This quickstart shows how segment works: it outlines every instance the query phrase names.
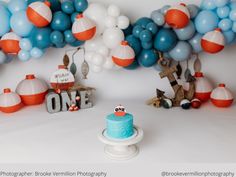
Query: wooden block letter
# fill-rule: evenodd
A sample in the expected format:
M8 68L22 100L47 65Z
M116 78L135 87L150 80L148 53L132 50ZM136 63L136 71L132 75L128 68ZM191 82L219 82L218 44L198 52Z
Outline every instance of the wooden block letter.
M47 111L50 113L56 113L60 111L61 111L60 96L58 94L51 92L52 93L48 93L46 96L46 103Z
M91 92L89 91L80 91L81 102L80 107L82 109L84 109L91 108L93 105L91 101Z
M63 91L61 92L62 104L62 111L68 111L68 109L73 101L73 103L76 103L76 96L77 92L75 91L70 92L70 97L68 93L69 92Z

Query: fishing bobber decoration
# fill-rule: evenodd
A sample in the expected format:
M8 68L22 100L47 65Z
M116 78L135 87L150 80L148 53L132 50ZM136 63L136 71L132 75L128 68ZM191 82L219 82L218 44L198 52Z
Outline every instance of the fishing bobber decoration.
M115 106L114 113L115 115L119 117L125 116L126 114L126 110L124 106L120 105L116 107Z
M126 67L130 65L134 62L135 58L135 54L134 50L130 47L127 41L122 41L120 45L112 51L112 59L115 64L122 67Z
M22 104L20 96L14 92L10 91L12 90L8 88L6 88L0 96L0 111L4 112L5 113L12 113L16 112L22 108L23 106L23 104Z
M19 42L21 39L18 35L13 32L10 32L2 36L0 43L0 46L2 50L4 53L17 55L20 50Z
M58 68L59 69L55 72L53 74L50 79L50 83L53 89L60 92L62 90L69 90L70 88L74 86L75 80L75 79L72 73L65 68L67 67L63 65L59 65Z
M220 107L224 108L229 107L231 106L234 100L233 94L231 92L228 88L226 88L225 84L219 84L219 86L212 91L211 96L211 101L216 107Z
M190 18L190 14L188 9L185 4L181 3L180 5L170 7L167 12L165 16L165 20L168 25L176 29L184 28L185 27L189 24Z
M185 99L183 99L180 104L180 106L183 107L181 108L186 110L190 109L191 105L191 102L189 100Z
M88 18L84 16L82 15L84 14L78 14L75 21L73 24L72 28L72 32L75 38L81 41L84 41L89 40L93 38L96 32L96 25L93 21Z
M172 108L173 105L171 99L166 98L161 101L161 105L166 109L168 109Z
M28 75L26 75L26 78L19 83L16 89L16 93L18 93L19 94L21 98L23 103L26 105L36 105L41 104L44 102L46 94L47 94L48 88L47 84L42 80L37 78L32 74Z
M192 108L197 109L201 107L201 101L199 99L195 98L191 101L191 106Z
M50 8L50 2L48 1L43 2L37 1L38 2L34 2L29 5L26 12L28 18L30 22L34 24L35 26L40 28L48 26L52 20L52 12Z
M203 36L201 40L201 44L202 48L205 52L210 53L212 54L217 53L223 50L225 45L225 38L220 28L218 28L213 31L211 31L207 33Z
M209 100L210 98L211 93L213 89L213 87L209 80L205 77L204 76L202 72L196 72L195 75L196 80L195 83L195 98L199 99L201 102L205 102Z

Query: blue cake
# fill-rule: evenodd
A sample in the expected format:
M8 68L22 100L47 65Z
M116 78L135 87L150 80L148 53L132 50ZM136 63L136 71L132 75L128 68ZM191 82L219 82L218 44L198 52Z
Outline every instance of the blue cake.
M118 139L125 139L131 137L134 133L133 119L133 115L126 113L124 107L120 106L118 106L117 108L116 106L114 113L107 116L106 121L107 130L106 128L107 135L108 137Z

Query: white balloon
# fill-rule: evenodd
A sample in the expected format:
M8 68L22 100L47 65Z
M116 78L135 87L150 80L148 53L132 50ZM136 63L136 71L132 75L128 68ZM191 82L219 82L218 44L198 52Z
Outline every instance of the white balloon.
M125 29L129 27L130 21L128 17L126 16L119 16L117 22L118 27L121 29Z
M113 4L109 6L108 9L108 14L109 16L118 17L120 14L120 8L117 6Z
M86 50L85 55L86 56L84 56L86 61L89 62L91 62L94 54L96 53L89 51L87 52Z
M117 23L117 18L111 16L107 16L105 19L105 25L107 28L111 28L116 27Z
M99 3L92 3L90 4L89 4L88 8L85 10L83 14L87 17L94 21L96 24L97 29L96 30L96 35L102 34L105 28L104 18L105 19L107 15L107 10L105 6L103 4Z
M100 66L93 65L91 68L93 72L98 73L102 71L102 67Z
M114 65L114 63L111 58L112 57L108 57L105 62L103 66L104 68L109 70L113 69Z
M124 38L124 34L122 30L116 27L114 28L110 28L106 29L104 33L103 34L103 41L106 46L111 49L113 49L121 43L122 40L123 42Z
M103 43L102 37L100 36L98 36L94 38L85 42L84 47L86 51L96 51L99 46Z
M108 56L110 51L109 50L105 45L102 45L98 47L97 52L102 55L104 56Z
M101 54L97 53L95 53L92 58L92 63L97 66L102 66L104 64L105 60L105 59Z

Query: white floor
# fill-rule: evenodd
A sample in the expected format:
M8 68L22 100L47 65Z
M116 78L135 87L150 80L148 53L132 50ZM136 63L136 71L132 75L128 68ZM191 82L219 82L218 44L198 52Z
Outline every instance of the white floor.
M134 114L135 118L135 124L143 128L145 134L144 139L139 145L140 149L140 154L135 158L126 163L140 163L215 163L236 162L236 105L228 109L218 109L209 104L205 105L199 110L193 110L185 111L179 108L175 108L170 110L158 109L147 106L141 101L121 101L117 102L113 101L104 101L96 104L94 108L72 113L71 112L52 114L48 114L44 106L28 107L17 113L12 115L0 114L0 163L98 163L105 163L114 162L107 158L103 152L104 145L97 139L97 133L105 127L105 116L113 111L113 108L118 104L122 103L130 113Z

